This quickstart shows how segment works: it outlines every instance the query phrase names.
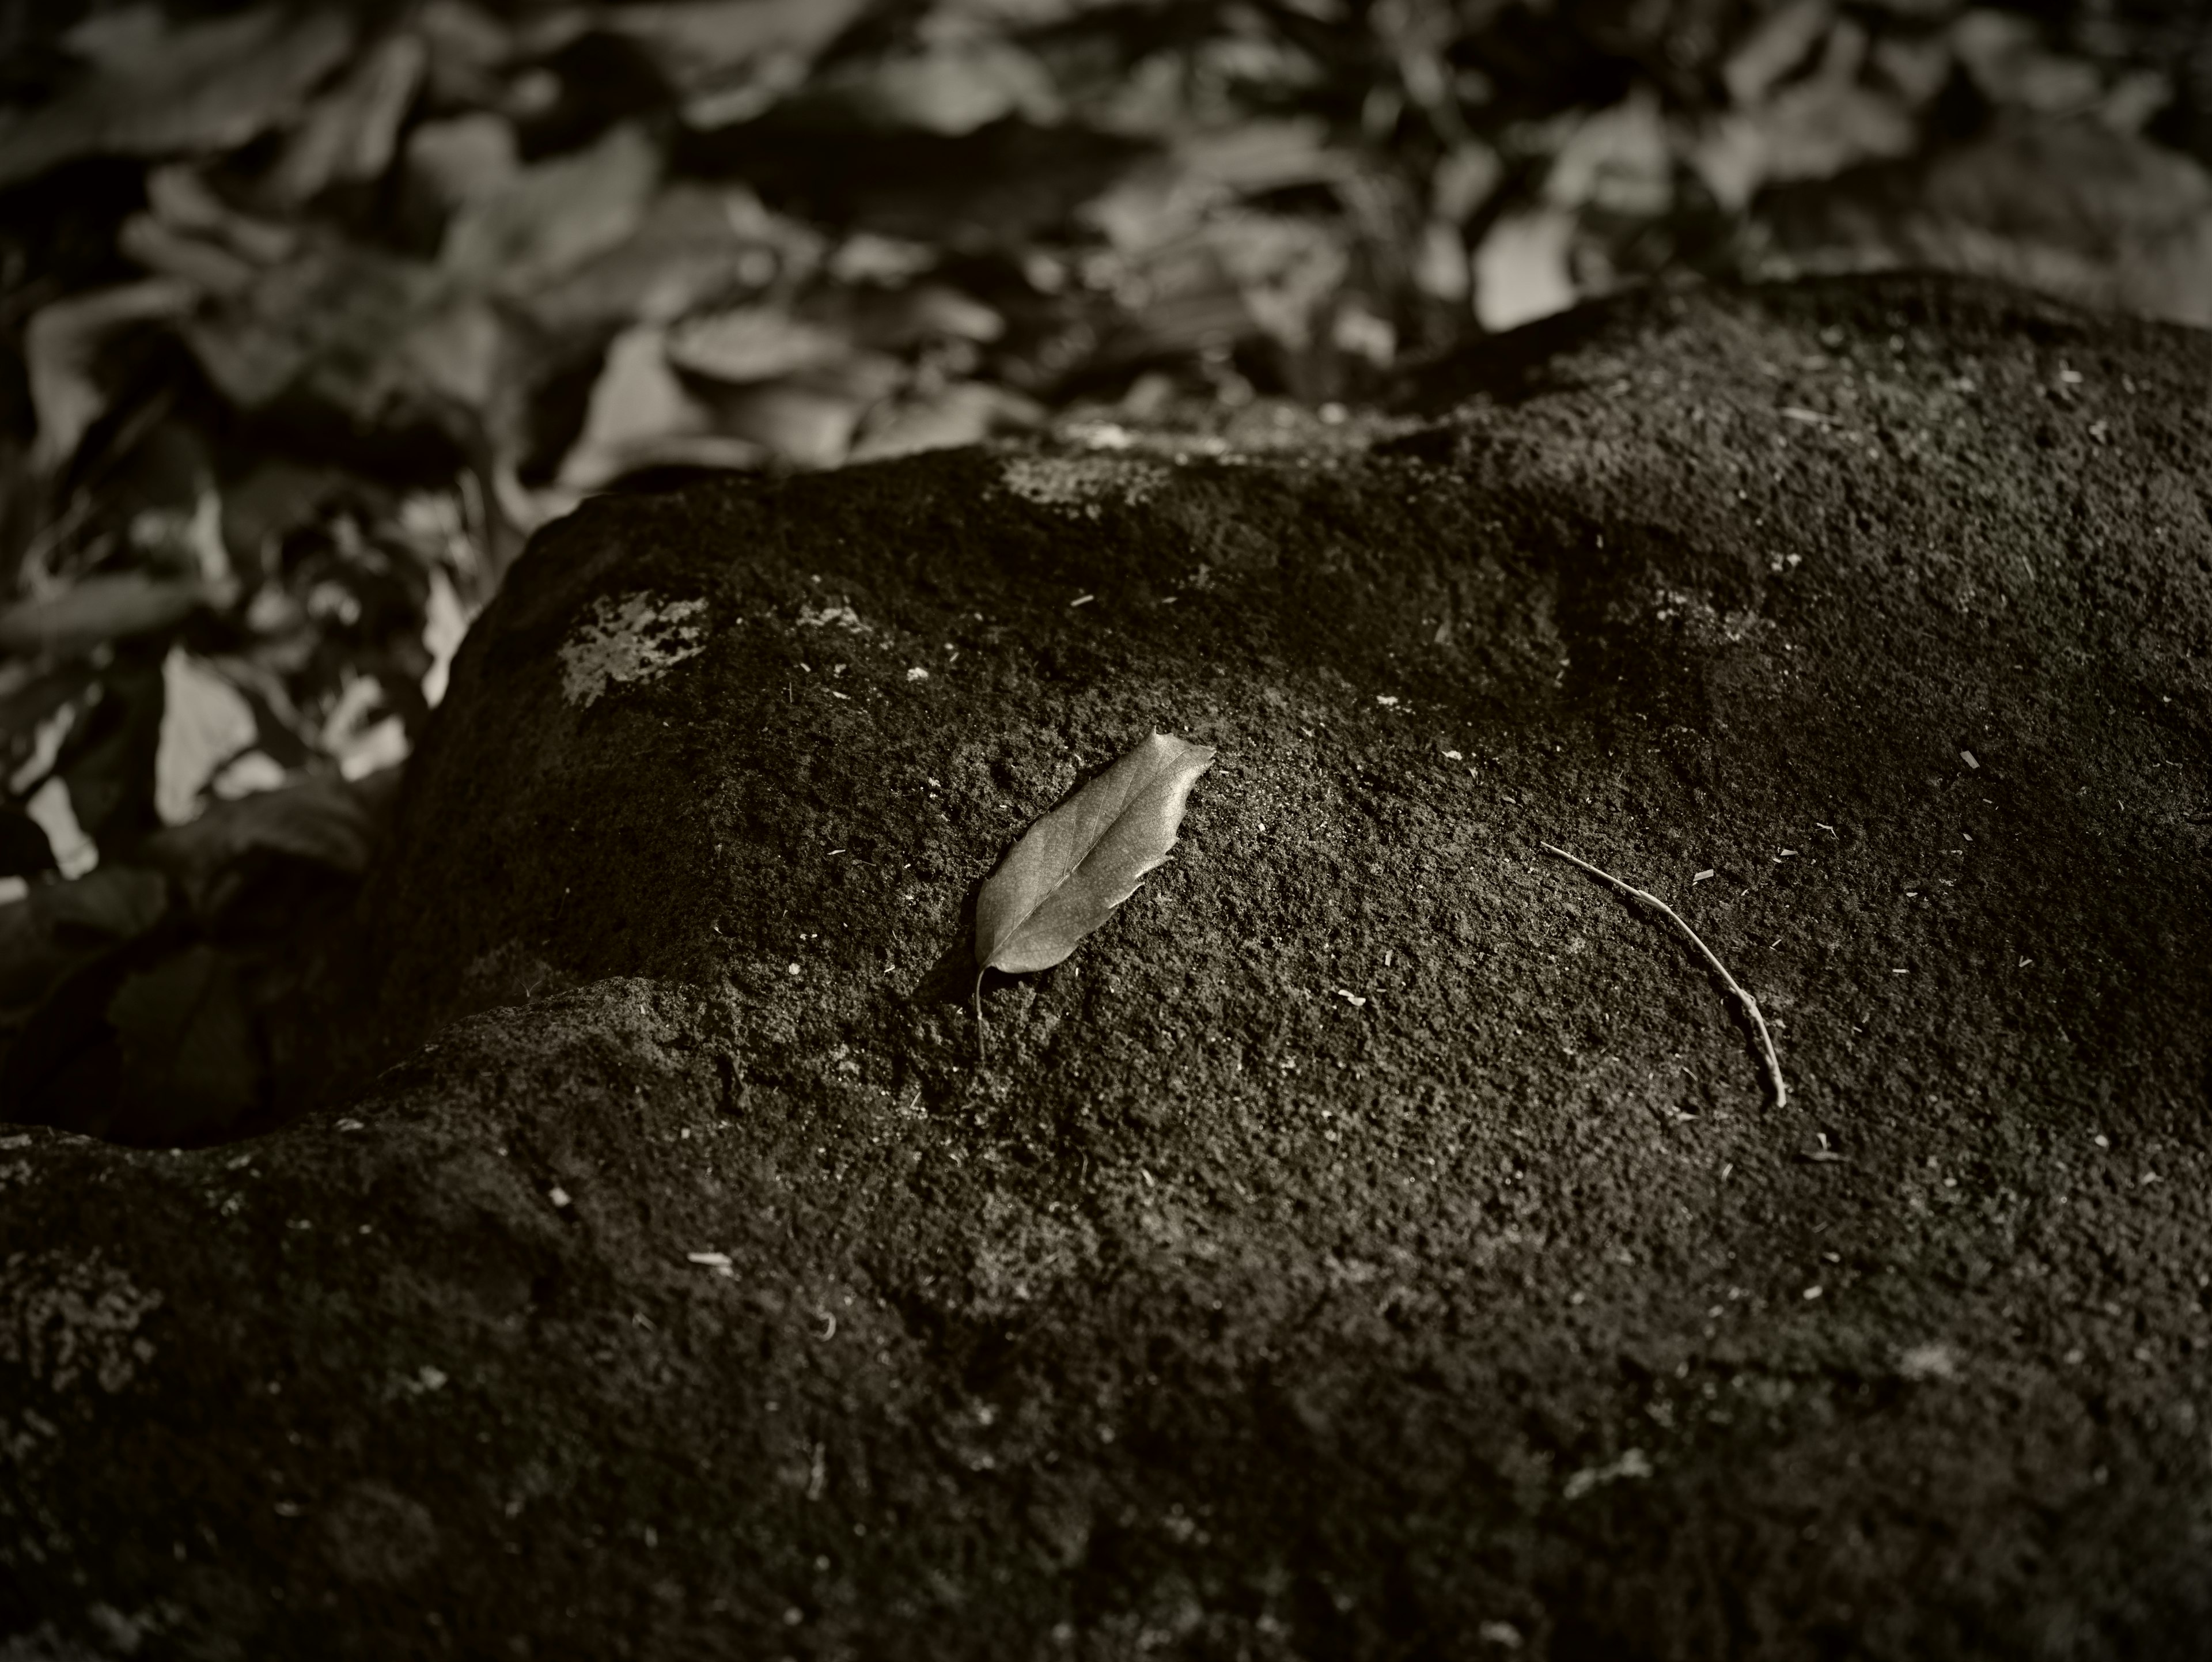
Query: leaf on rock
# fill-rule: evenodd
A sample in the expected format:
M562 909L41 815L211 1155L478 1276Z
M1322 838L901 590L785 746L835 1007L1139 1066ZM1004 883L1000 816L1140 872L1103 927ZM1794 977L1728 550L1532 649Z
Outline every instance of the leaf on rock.
M1021 974L1059 964L1133 893L1144 876L1164 862L1176 843L1189 791L1216 756L1214 748L1155 733L1033 825L982 886L977 900L975 1001L981 1034L981 980L988 969Z

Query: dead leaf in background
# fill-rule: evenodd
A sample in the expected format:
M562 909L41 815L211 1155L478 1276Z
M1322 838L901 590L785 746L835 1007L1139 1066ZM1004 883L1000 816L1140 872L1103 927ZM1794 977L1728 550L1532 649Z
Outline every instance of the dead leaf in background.
M852 342L843 332L799 320L780 307L743 307L687 320L670 330L665 348L670 362L678 368L734 386L768 381L840 364L853 354Z
M769 55L808 61L846 28L864 9L866 0L650 0L572 14L578 24L623 34L644 46L679 89L690 90Z
M30 394L39 425L33 454L41 471L56 471L72 458L85 431L106 411L109 395L96 378L100 350L118 332L138 324L173 320L189 311L197 298L190 284L167 279L154 279L94 291L51 303L33 314L26 326L24 350Z
M1976 139L1924 156L1858 169L1824 188L1773 192L1761 205L1775 233L1774 271L1781 273L1917 265L1991 277L2055 293L2085 305L2119 308L2202 326L2212 326L2212 174L2192 159L2085 119L2054 120L2008 115Z
M203 295L228 299L242 294L252 285L258 273L254 265L213 242L177 232L153 214L141 213L126 219L118 235L118 251L152 273L186 283Z
M555 279L585 259L620 243L639 227L660 174L659 150L638 125L618 125L588 149L534 164L483 197L465 203L448 227L440 258L445 274L465 289L522 295Z
M254 852L274 853L355 875L366 869L380 833L380 804L387 794L386 782L373 778L356 782L323 776L212 806L190 824L172 826L147 839L138 856L176 881L198 913L204 916L217 910L242 860Z
M982 886L977 897L975 1001L981 1036L982 976L992 968L1013 975L1048 968L1060 962L1134 892L1144 876L1164 862L1176 843L1190 789L1215 758L1216 749L1155 733L1033 825Z
M867 433L852 447L848 460L860 462L977 443L1000 432L1036 426L1046 418L1043 405L988 382L965 381L949 384L927 395L909 400L871 423Z
M651 456L652 447L672 438L692 438L711 431L710 413L687 391L667 362L665 332L656 325L639 325L623 332L611 344L605 364L592 388L583 430L562 465L559 483L570 490L599 490Z
M623 241L583 262L527 299L527 311L542 326L556 333L642 322L668 323L714 300L732 298L732 291L758 291L808 259L793 259L793 238L763 223L766 214L741 193L684 182L662 192L635 231ZM808 243L818 243L818 234L807 233Z
M416 356L410 344L419 330L445 327L447 309L466 301L439 271L324 234L307 244L299 257L262 273L246 292L191 320L182 332L204 371L225 397L245 410L261 409L289 393L301 392L367 425L419 401L426 392L426 362L443 376L481 376L481 360ZM471 350L487 343L481 332L461 338Z
M231 149L257 136L296 107L302 97L341 60L351 41L353 24L337 9L296 11L266 6L226 17L111 35L112 50L94 71L0 137L0 188L23 181L69 161L96 154L146 155Z
M1754 23L1722 65L1722 79L1737 107L1749 107L1761 100L1776 82L1799 64L1826 34L1833 15L1833 0L1788 0Z
M465 204L487 199L506 187L522 169L514 123L497 113L481 111L420 122L407 137L404 164L404 181L418 213L441 225L453 211Z
M1547 209L1502 216L1484 239L1474 257L1474 291L1478 319L1487 331L1502 332L1567 308L1575 302L1575 289L1568 261L1577 226L1573 216L1564 210Z
M381 178L392 163L402 123L422 84L428 63L428 51L418 36L403 32L380 40L334 90L319 100L289 143L267 186L274 200L295 207L305 204L336 185L370 183Z
M0 651L31 655L75 656L106 642L169 628L204 604L224 602L228 598L201 581L159 577L136 571L91 575L46 599L23 601L0 612Z
M50 929L76 929L111 941L130 940L152 928L166 914L170 901L167 882L159 873L131 865L108 867L70 882L40 887L29 897L31 911Z
M299 234L289 226L247 214L232 206L210 186L200 167L187 163L170 163L149 169L145 181L149 211L166 225L179 232L206 237L255 265L266 266L290 257L299 245Z
M218 769L255 743L258 731L252 709L235 687L202 661L174 647L163 661L164 703L155 770L155 812L165 825L179 825L193 819L200 808L203 794Z

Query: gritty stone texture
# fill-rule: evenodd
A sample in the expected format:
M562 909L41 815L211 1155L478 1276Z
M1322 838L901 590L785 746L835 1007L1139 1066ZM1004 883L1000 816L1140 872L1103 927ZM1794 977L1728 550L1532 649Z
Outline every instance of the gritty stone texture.
M29 1132L0 1211L0 1312L52 1309L66 1286L133 1289L83 1354L127 1367L120 1387L24 1368L21 1331L0 1342L0 1630L142 1657L2189 1658L2212 1616L2211 1235L2212 796L2212 337L2086 317L1989 287L1887 279L1627 300L1520 332L1435 372L1372 441L1165 454L1157 487L1090 514L1007 489L1007 453L974 452L592 504L543 536L460 654L365 919L376 992L352 1102L256 1142L173 1155ZM1155 726L1218 747L1170 863L1060 968L988 985L989 1065L963 1005L975 887L1026 823ZM637 593L703 604L697 654L582 705L564 696L561 643ZM1682 941L1535 844L1554 840L1676 904L1767 1010L1791 1092L1765 1099L1746 1031Z

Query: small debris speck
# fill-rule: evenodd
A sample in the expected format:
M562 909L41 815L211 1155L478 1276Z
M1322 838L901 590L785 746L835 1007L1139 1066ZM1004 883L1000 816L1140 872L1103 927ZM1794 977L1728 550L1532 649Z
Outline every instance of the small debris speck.
M1095 594L1085 594L1069 602L1071 609L1088 604L1093 601L1096 598Z
M1444 758L1456 762L1464 759L1462 752L1455 750L1448 750L1443 752Z
M548 1197L553 1206L558 1208L564 1208L571 1204L571 1197L563 1188L555 1185L548 1190Z
M801 972L800 965L795 962L787 965L787 974L793 977L799 976Z
M1366 997L1354 994L1346 989L1336 989L1337 995L1344 999L1355 1008L1364 1008L1368 1001Z
M1401 701L1396 696L1377 695L1376 701L1379 705L1388 708L1396 706Z
M1972 750L1961 749L1959 753L1961 759L1970 770L1978 770L1980 764Z
M906 679L909 682L917 682L925 681L930 679L930 672L921 667L909 667L906 673Z
M1706 868L1697 872L1693 874L1692 880L1693 885L1713 878L1717 874L1714 868Z

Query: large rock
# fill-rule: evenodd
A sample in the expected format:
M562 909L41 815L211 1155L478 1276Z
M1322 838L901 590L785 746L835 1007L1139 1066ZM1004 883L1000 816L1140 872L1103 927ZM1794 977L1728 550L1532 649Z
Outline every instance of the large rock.
M1369 435L964 454L593 504L543 537L470 641L403 800L398 853L371 884L370 1081L348 1107L255 1142L173 1155L29 1131L0 1140L0 1624L21 1656L377 1657L2196 1656L2212 1605L2212 336L2091 319L1993 288L1894 280L1629 299L1502 339L1422 388L1424 418ZM988 987L988 1065L963 1001L975 886L1026 821L1154 726L1218 746L1172 862L1060 969ZM1747 1030L1679 938L1538 843L1558 842L1678 905L1773 1020L1789 1101L1765 1092Z

